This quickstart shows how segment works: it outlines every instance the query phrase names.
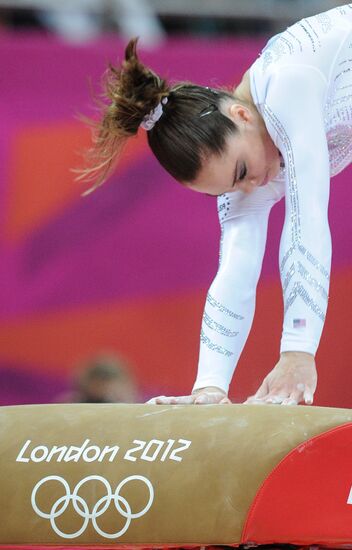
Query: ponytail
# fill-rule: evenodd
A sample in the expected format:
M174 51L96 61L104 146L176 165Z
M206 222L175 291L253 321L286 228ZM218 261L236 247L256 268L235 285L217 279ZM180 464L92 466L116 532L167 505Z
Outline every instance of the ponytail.
M137 134L140 127L147 130L148 143L159 162L175 179L183 183L193 181L200 169L204 157L210 154L222 154L227 135L237 130L232 121L220 111L221 101L235 97L226 90L208 88L189 83L178 83L171 88L166 81L140 62L136 52L137 39L133 38L127 45L124 60L120 67L110 65L105 75L104 98L101 119L93 124L92 147L86 152L86 167L78 171L79 175L77 179L93 183L93 187L83 194L87 195L101 185L110 175L115 168L127 139Z

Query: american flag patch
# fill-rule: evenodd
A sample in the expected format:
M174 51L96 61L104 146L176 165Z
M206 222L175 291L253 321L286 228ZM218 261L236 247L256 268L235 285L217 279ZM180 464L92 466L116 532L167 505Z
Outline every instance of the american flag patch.
M306 326L306 319L294 319L293 322L293 328L305 328Z

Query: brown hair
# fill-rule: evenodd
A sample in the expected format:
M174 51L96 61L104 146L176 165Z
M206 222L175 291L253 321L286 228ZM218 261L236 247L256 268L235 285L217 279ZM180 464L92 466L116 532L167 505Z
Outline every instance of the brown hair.
M79 179L94 182L94 186L86 194L93 190L104 182L112 172L119 158L123 147L129 137L136 135L143 119L163 101L161 117L147 133L148 142L154 154L162 166L179 182L191 182L196 178L205 157L213 154L219 155L224 149L227 136L237 130L235 124L221 112L220 107L222 100L235 97L227 90L205 87L190 83L179 83L170 87L167 82L139 61L136 50L137 39L133 38L128 44L125 51L125 59L119 68L110 65L106 75L104 95L109 103L104 103L102 117L93 127L93 145L87 153L87 167L79 171Z

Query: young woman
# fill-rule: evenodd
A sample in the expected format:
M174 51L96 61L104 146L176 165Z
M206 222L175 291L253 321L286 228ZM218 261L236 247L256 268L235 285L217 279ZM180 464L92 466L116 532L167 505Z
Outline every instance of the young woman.
M273 205L285 196L286 212L280 247L280 268L284 302L284 315L280 359L248 402L285 404L312 403L317 381L314 356L318 347L326 316L331 258L331 242L327 216L330 178L345 168L352 158L352 3L298 22L270 40L233 93L183 82L171 87L137 59L135 39L128 44L124 62L120 68L109 67L107 85L108 104L98 127L89 165L83 175L96 182L94 188L106 179L117 160L124 142L142 128L147 131L149 145L161 165L178 181L192 191L218 196L218 213L222 231L219 270L208 292L202 325L198 374L192 394L187 396L154 398L153 403L228 403L227 392L234 370L247 339L254 315L256 287L264 253L269 213Z

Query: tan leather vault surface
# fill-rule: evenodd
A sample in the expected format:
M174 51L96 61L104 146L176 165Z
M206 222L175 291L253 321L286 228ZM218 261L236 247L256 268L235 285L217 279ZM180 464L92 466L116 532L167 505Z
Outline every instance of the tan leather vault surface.
M298 444L329 429L352 420L352 410L311 407L249 406L245 405L219 406L87 405L65 405L8 406L0 409L0 460L1 482L0 505L1 512L0 539L1 544L47 544L76 545L89 543L102 545L121 544L235 544L239 541L247 512L256 493L264 479L283 457ZM123 482L115 497L119 508L114 505L115 489Z

